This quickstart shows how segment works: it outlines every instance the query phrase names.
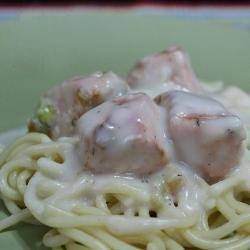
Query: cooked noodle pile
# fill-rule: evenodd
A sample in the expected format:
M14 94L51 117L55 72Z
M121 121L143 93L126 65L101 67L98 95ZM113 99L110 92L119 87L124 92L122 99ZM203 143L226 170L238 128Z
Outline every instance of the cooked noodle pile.
M43 214L39 219L40 223L52 226L43 239L43 244L54 249L117 249L121 250L144 249L154 250L195 248L206 249L248 249L250 245L250 207L249 203L250 193L250 171L249 167L250 157L250 152L246 149L240 170L226 179L213 185L202 183L202 187L208 196L203 208L187 215L178 205L166 201L167 189L162 187L171 181L166 182L162 178L160 192L151 195L139 186L116 182L103 184L100 190L94 195L87 197L95 188L90 185L72 185L68 192L52 205L45 205ZM60 181L61 169L67 162L67 151L74 147L74 141L67 139L53 141L43 134L31 133L19 139L1 154L0 163L1 167L0 178L1 197L11 215L0 222L1 231L22 221L34 224L40 224L33 216L31 211L26 207L26 203L34 203L34 200L29 201L29 196L24 197L28 189L36 187L34 198L44 202L57 191L57 185L52 185ZM62 200L71 204L75 198L83 201L72 205L70 209L63 210ZM41 174L47 181L44 185L36 181L37 173ZM85 199L92 199L90 207L86 205Z
M20 222L33 224L37 227L42 224L51 228L43 237L43 245L56 250L156 250L207 249L246 250L250 248L250 133L244 133L250 131L250 96L236 87L224 89L222 85L208 86L200 82L193 72L187 53L180 47L173 46L166 50L143 58L132 68L125 80L111 72L96 72L89 75L75 77L51 89L42 96L36 112L28 125L29 132L4 149L0 148L0 196L11 215L0 222L0 232Z

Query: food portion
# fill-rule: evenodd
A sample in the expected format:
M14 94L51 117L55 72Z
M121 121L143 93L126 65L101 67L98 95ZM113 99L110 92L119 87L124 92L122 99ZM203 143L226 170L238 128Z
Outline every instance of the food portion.
M170 91L161 95L156 98L156 102L166 110L166 122L176 153L178 159L195 168L197 173L207 180L213 181L224 178L229 171L239 163L242 150L243 142L246 138L244 127L239 117L230 113L221 103L209 97L188 93L181 91Z
M160 87L167 90L171 88L189 91L197 92L201 90L201 86L197 78L194 73L188 56L184 49L177 46L173 46L161 52L150 55L138 61L135 65L131 70L127 78L128 84L133 88L158 88Z
M182 48L174 46L162 52L142 58L130 71L126 81L111 72L105 73L98 72L85 76L76 77L53 88L41 97L39 106L28 125L28 133L0 151L0 196L11 215L0 222L0 231L21 222L47 225L50 229L43 239L44 245L55 250L156 250L215 249L248 250L250 245L250 142L249 137L250 125L250 96L236 87L224 88L213 88L198 80L193 71L187 54Z
M103 73L101 72L97 72L90 75L84 76L78 76L64 82L63 84L56 86L50 90L41 98L40 103L34 118L29 123L29 132L40 132L48 134L53 138L57 138L61 136L70 136L74 134L75 130L75 125L80 116L89 110L102 103L112 98L124 95L128 89L128 85L118 76L112 72Z
M80 151L84 157L84 165L86 169L91 169L99 173L119 173L149 174L155 172L166 165L168 161L168 153L165 148L167 143L161 121L162 118L158 107L147 95L139 93L137 94L129 94L104 103L91 110L81 117L78 122L78 133L80 136Z

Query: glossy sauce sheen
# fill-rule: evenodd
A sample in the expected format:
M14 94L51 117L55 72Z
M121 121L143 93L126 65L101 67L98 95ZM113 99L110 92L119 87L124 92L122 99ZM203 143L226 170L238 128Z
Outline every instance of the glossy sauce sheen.
M81 202L77 199L73 199L71 204L65 204L63 200L64 194L70 190L81 186L90 185L89 193L85 193L84 203L90 206L107 185L124 183L138 188L145 193L145 203L150 196L160 192L162 186L169 186L169 194L165 198L171 200L169 206L175 208L173 204L174 200L178 201L178 208L186 212L200 209L204 204L207 198L206 185L203 179L209 182L215 182L224 178L235 170L239 164L246 135L241 119L234 113L233 114L217 101L209 97L209 93L204 91L193 72L186 53L178 47L173 47L162 53L152 55L143 59L131 69L128 79L129 86L119 78L115 77L119 84L113 84L113 95L107 95L102 102L96 105L92 103L85 104L81 103L84 112L76 122L76 128L65 134L57 134L61 136L70 135L75 137L79 140L76 146L69 146L65 153L68 159L61 168L62 172L57 184L58 191L43 203L39 202L32 204L28 202L35 198L34 190L30 187L26 195L26 202L29 209L35 210L37 217L41 216L44 204L56 204L68 210L75 204ZM46 177L41 173L37 173L30 185L37 186L46 181ZM80 96L86 97L89 90L87 82L80 80L82 83ZM224 100L221 95L212 95L218 100ZM110 73L110 77L114 80L114 74ZM110 82L102 75L105 79L105 83ZM139 204L132 204L136 208ZM42 161L37 165L43 165ZM72 164L71 159L75 159Z
M88 112L79 119L77 133L80 137L79 149L83 157L84 167L98 173L132 173L136 175L153 173L164 167L170 162L181 161L193 168L200 175L208 181L221 179L234 167L238 164L241 154L242 142L247 138L240 118L232 114L221 104L214 99L181 91L170 91L158 96L155 100L159 107L146 94L130 94L107 102Z
M202 180L183 164L171 165L167 168L159 171L146 177L139 177L132 174L124 174L120 175L112 174L94 174L88 171L82 169L82 165L74 146L70 144L62 150L65 157L65 162L59 166L61 171L54 177L48 176L43 169L47 166L54 167L41 158L37 163L40 171L35 174L30 181L24 196L25 204L37 219L50 226L55 226L51 221L51 217L46 217L47 209L52 206L59 208L65 211L70 211L78 205L95 206L96 198L100 195L105 194L110 187L114 185L122 186L123 185L135 188L140 191L140 196L128 203L123 204L123 210L130 209L136 211L139 207L144 206L150 209L150 206L154 207L154 203L151 204L151 196L162 196L162 188L167 185L180 180L181 185L174 184L172 190L165 194L166 205L172 213L173 218L178 218L186 214L190 214L203 208L208 195L206 188ZM164 214L159 213L159 217L164 217ZM178 203L178 208L175 207L174 202Z
M83 168L98 173L131 173L137 175L152 174L165 167L171 162L183 162L188 165L204 178L209 181L216 181L223 178L240 162L242 144L246 137L242 122L239 117L230 113L222 104L208 96L202 85L198 80L193 71L187 54L182 48L173 46L163 52L150 55L142 59L131 69L127 79L128 84L118 76L111 72L105 73L97 72L87 76L76 77L48 91L44 99L52 105L55 111L53 122L44 124L44 117L41 122L54 138L73 135L80 138L78 146L79 154L82 158Z
M195 168L198 173L204 178L208 180L210 179L214 180L222 178L234 167L238 164L241 155L242 143L246 136L244 128L240 118L230 113L222 104L211 98L180 91L173 91L157 96L156 101L165 108L169 118L166 122L171 135L178 158L180 160Z
M82 145L81 149L84 156L84 165L87 169L91 169L95 172L104 173L124 173L129 172L139 174L150 174L162 168L168 163L167 140L162 124L162 119L160 110L154 102L146 94L132 94L121 97L105 103L90 111L80 118L78 122L78 133Z

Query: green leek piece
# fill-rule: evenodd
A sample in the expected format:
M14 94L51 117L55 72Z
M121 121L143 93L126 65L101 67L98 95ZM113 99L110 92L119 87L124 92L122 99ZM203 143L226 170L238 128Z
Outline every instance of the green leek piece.
M45 105L41 105L37 112L38 119L43 123L47 124L51 124L54 120L55 119L56 111L53 105L49 104Z

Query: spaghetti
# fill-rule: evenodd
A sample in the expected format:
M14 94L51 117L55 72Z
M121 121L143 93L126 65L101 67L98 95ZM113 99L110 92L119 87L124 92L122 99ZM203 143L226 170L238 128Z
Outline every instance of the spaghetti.
M58 181L65 182L60 177L62 173L61 169L67 165L67 159L74 145L74 141L53 141L43 134L30 133L17 140L14 144L3 151L0 158L1 166L1 196L11 216L0 222L0 229L3 230L22 221L35 224L39 222L48 225L52 228L44 237L43 244L54 249L112 249L130 250L141 249L183 249L193 247L204 249L248 249L250 244L250 207L248 203L250 197L249 176L249 169L250 153L247 151L239 171L223 181L210 186L203 183L207 198L203 209L192 211L192 216L171 202L167 203L165 199L168 194L161 186L158 193L151 194L144 189L145 185L152 185L151 180L141 185L135 185L131 182L118 180L101 185L96 191L91 182L83 186L83 177L72 185L70 190L62 196L54 195L55 202L48 202L49 198L58 192ZM32 211L36 202L45 208L41 214ZM166 180L162 179L162 183L171 183L171 179ZM46 185L42 185L43 178L47 180ZM62 203L70 203L70 208ZM30 204L33 204L31 209L27 208ZM77 204L75 200L83 200ZM88 199L87 203L84 198ZM174 174L170 178L174 178Z
M11 215L0 222L0 232L22 221L36 226L45 225L51 229L43 236L43 244L54 250L159 250L207 249L244 250L250 249L250 126L250 96L234 86L225 90L220 86L209 87L199 82L193 72L184 50L178 47L172 47L168 50L143 58L131 71L127 79L128 84L112 72L104 73L97 72L89 76L76 77L51 90L43 97L36 115L29 123L29 132L9 146L0 148L0 196Z

